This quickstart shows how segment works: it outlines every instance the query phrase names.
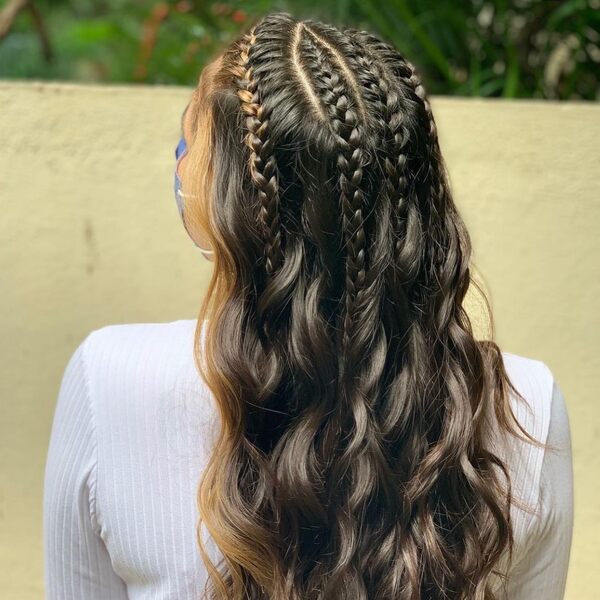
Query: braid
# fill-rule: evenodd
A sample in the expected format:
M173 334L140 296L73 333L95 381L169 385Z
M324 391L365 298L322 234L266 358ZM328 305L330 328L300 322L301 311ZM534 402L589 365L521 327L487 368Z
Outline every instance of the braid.
M417 208L409 196L406 166L408 158L406 149L410 138L410 133L398 91L390 82L394 79L372 50L365 44L360 42L361 31L348 28L343 31L349 35L354 47L358 70L366 87L374 97L374 101L381 111L380 124L383 128L386 149L383 164L387 177L384 182L390 202L397 216L394 255L394 266L400 271L404 282L412 281L416 276L419 263L415 251L416 245L406 244L406 231L411 229L412 221L418 222L419 218Z
M444 175L442 167L443 163L439 142L437 126L426 90L423 85L417 69L410 61L404 60L409 70L407 80L416 95L422 102L429 126L428 135L428 141L430 161L430 166L433 172L433 176L431 180L431 186L432 198L441 199L445 194Z
M345 281L346 285L345 310L343 325L343 347L349 347L352 335L354 309L364 288L366 277L366 237L363 214L365 195L361 187L363 176L363 168L368 161L364 147L364 124L359 120L356 108L358 103L347 92L340 76L331 66L329 58L321 46L321 39L305 25L311 39L309 44L315 64L315 85L321 92L321 97L330 114L332 130L339 148L337 163L339 170L340 203L342 208L342 220L344 236L344 244L347 252Z
M246 117L247 134L244 141L250 150L250 174L257 189L260 204L258 218L265 236L265 266L267 274L272 274L282 260L281 233L279 210L279 188L277 174L277 167L272 140L269 136L269 117L260 101L258 86L249 59L251 49L256 39L253 27L243 38L240 44L239 62L236 71L237 94L241 101L241 108Z
M402 55L398 50L388 43L366 31L351 31L354 35L374 49L376 55L383 59L383 68L390 71L394 75L406 83L417 101L421 105L428 124L427 141L430 159L430 167L434 172L431 182L432 188L432 198L438 198L444 194L443 183L443 178L440 177L441 173L437 169L441 155L439 144L437 127L427 93L423 85L417 67Z
M443 301L443 292L452 286L452 281L456 276L466 282L469 281L468 261L470 242L462 220L448 194L448 184L439 142L437 127L427 93L416 68L410 61L403 59L405 68L404 79L416 98L420 101L427 123L427 132L425 137L426 151L425 155L428 166L427 178L428 182L430 204L427 214L436 213L434 218L426 226L428 230L427 238L431 238L435 234L429 229L435 226L438 241L427 250L428 255L424 258L430 262L430 269L425 270L424 279L425 287L434 304L438 301ZM447 269L443 267L453 253L449 251L449 245L457 245L459 236L461 240L461 246L464 250L463 259L458 264L458 268ZM437 326L441 330L452 316L448 310ZM430 314L437 314L437 310L431 310ZM448 226L439 226L444 222ZM423 298L419 302L426 302Z
M435 199L443 198L445 191L443 173L438 167L443 164L439 145L438 132L437 127L431 106L427 93L422 83L418 70L414 64L396 52L396 55L401 57L403 63L403 67L400 71L401 77L407 84L421 103L428 123L427 140L430 169L433 171L431 179L431 197Z
M446 239L447 229L438 225L449 217L448 211L454 212L449 227L454 228L460 222L460 217L453 208L452 202L448 202L448 189L443 160L439 144L437 128L428 96L415 65L408 60L394 47L368 32L361 31L356 34L363 43L373 50L380 59L384 70L402 82L407 93L419 108L426 128L424 160L428 190L428 202L421 206L422 215L417 211L416 215L423 223L425 239L431 239L435 234L439 238L437 243L429 246L421 245L419 255L413 266L420 270L422 263L430 263L431 269L425 269L423 273L423 298L414 298L415 306L427 302L426 297L431 299L431 289L440 289L449 282L445 281L455 275L435 266L446 261L448 255L447 246L450 242ZM462 227L463 243L465 247L468 241ZM398 258L400 265L407 262ZM435 227L438 232L431 231L431 227ZM431 273L436 273L431 280Z

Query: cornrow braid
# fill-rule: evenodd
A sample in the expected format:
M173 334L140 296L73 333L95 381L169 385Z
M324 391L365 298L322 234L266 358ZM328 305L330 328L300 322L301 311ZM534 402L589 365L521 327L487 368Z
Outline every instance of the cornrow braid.
M441 152L439 146L437 127L429 99L416 66L400 53L395 47L366 31L356 31L355 34L362 42L367 44L374 49L374 54L382 59L384 67L406 83L408 87L421 105L428 124L427 141L429 148L432 153L430 157L430 168L435 171L431 181L433 197L438 198L445 193L442 175L437 168L441 157Z
M428 210L436 213L434 222L448 222L449 226L462 238L462 247L468 249L470 242L462 220L448 194L449 187L440 146L437 126L428 96L415 65L405 58L395 48L383 43L386 59L394 61L397 66L398 74L405 82L415 98L420 102L427 124L425 139L426 149L425 155L428 168L427 176L430 200ZM431 262L431 270L426 269L425 289L445 290L452 284L450 280L457 277L456 272L438 267L445 262L449 254L447 248L449 244L456 243L448 234L449 228L441 227L438 231L440 238L437 244L433 245L425 259ZM443 328L450 318L448 310L437 324L439 330ZM468 265L464 264L460 268L466 270L464 280L468 281ZM435 273L430 281L429 278L431 273ZM426 229L432 226L428 222ZM430 314L437 314L434 309ZM469 255L467 250L463 256Z
M321 92L321 98L329 112L331 120L330 124L339 149L337 164L339 171L340 202L342 209L342 221L346 254L346 288L342 343L344 348L349 346L352 336L354 309L364 288L366 277L366 237L363 214L365 195L361 185L363 178L363 169L367 163L367 156L364 146L364 122L359 119L356 108L359 103L347 91L342 79L331 64L330 47L323 45L320 37L305 24L305 28L311 38L311 51L317 66L315 72L316 86Z
M361 31L357 34L364 45L368 45L381 60L383 67L404 83L408 98L414 101L420 110L425 126L424 145L425 143L424 164L427 168L426 175L429 201L421 207L424 234L426 239L430 239L432 234L430 230L434 223L447 220L449 210L454 214L450 227L460 227L464 247L469 243L459 215L453 207L453 203L448 201L448 185L438 137L437 127L427 93L423 85L416 66L407 59L392 45L365 31ZM439 289L450 283L445 280L456 276L436 267L445 261L448 255L446 248L449 241L440 239L438 243L429 247L422 245L418 263L419 269L428 262L433 270L423 269L423 294L430 298L432 289ZM414 299L414 305L418 308L427 302L425 296ZM445 237L448 231L444 228L439 228L438 234ZM437 274L428 279L435 268ZM435 314L434 310L429 314Z
M416 97L421 101L429 126L427 138L430 152L430 168L433 172L431 183L431 187L432 197L439 199L445 195L446 188L442 170L439 169L443 164L439 142L437 126L431 106L428 95L422 83L417 67L406 58L402 57L406 68L406 73L405 80L413 91Z
M251 177L257 189L260 206L258 216L265 238L265 268L268 275L273 274L283 259L279 207L279 189L277 164L272 141L269 135L269 117L260 101L259 87L250 64L250 52L256 40L254 26L240 41L239 62L235 74L236 92L241 102L241 108L246 117L247 132L245 142L250 151L249 165Z
M381 111L380 120L383 128L386 151L383 163L386 174L385 184L389 199L397 214L394 256L394 265L401 273L402 281L411 282L418 272L419 262L414 250L416 246L405 243L406 233L413 221L418 222L419 218L417 208L410 200L406 170L408 157L407 148L410 137L410 131L408 127L399 92L392 84L393 74L382 65L375 52L360 40L361 32L347 27L344 31L348 35L355 48L355 58L365 85L375 97L375 103Z

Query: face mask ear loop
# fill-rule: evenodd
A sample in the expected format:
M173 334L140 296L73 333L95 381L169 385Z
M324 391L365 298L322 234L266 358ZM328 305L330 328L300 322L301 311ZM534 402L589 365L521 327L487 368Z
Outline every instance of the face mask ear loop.
M177 171L178 166L180 161L187 152L187 145L185 144L185 140L182 136L175 152L176 159L175 174L175 194L180 215L185 229L189 236L200 251L205 259L211 259L214 255L214 250L206 249L196 243L187 226L184 214L184 199L190 195L184 193L181 189L181 180Z
M178 188L178 195L181 199L180 208L181 206L181 216L185 230L194 243L199 249L203 256L208 259L214 257L214 251L209 249L204 248L195 242L194 238L189 230L185 221L183 206L183 202L185 197L190 197L190 195L185 194Z

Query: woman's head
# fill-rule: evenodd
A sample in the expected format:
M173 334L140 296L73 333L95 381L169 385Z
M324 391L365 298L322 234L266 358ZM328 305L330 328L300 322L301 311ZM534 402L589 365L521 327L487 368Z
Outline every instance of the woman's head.
M491 414L505 430L515 433L500 350L493 342L476 342L462 303L470 283L470 239L450 193L431 107L414 66L394 48L368 32L343 29L277 12L262 18L204 69L184 120L189 149L180 167L186 201L186 221L195 239L214 251L215 266L196 330L196 362L216 400L222 427L197 495L201 518L224 556L220 570L211 570L211 598L329 599L420 598L493 598L489 579L501 556L511 548L510 493L504 465L485 445Z
M250 170L246 192L258 202L255 226L256 242L264 238L264 248L258 248L266 271L273 272L282 255L283 231L298 214L300 195L314 205L318 196L327 203L318 210L336 235L341 234L343 224L337 218L360 220L352 211L361 210L367 227L371 227L380 212L389 210L382 201L380 183L394 187L399 206L388 207L400 221L404 218L402 198L427 180L425 171L410 181L403 172L421 168L427 150L429 119L424 94L413 68L388 46L366 32L340 30L310 21L301 22L281 13L265 18L204 68L196 90L183 116L183 136L195 149L182 158L180 168L189 197L187 214L194 240L217 247L219 234L211 220L215 213L223 212L219 175L229 181L229 168ZM360 243L369 241L349 224L348 241L358 254ZM236 133L237 158L226 145L220 154L215 145L229 143ZM332 247L344 241L323 239ZM208 165L220 171L207 175ZM338 185L342 194L329 193ZM411 140L411 154L403 151ZM287 182L284 178L286 169L291 171ZM400 222L387 224L391 230ZM297 202L286 201L285 194Z

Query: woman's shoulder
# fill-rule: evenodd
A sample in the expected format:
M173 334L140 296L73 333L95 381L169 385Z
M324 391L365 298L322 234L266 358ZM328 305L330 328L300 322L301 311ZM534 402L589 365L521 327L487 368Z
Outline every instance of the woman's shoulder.
M512 508L513 519L518 553L525 553L531 546L534 531L540 527L543 513L544 493L549 450L547 445L553 443L553 432L557 430L563 431L569 427L567 414L563 395L554 373L546 363L539 359L510 352L503 351L502 356L506 372L512 384L522 398L509 389L510 402L514 416L521 427L540 444L533 444L525 440L508 436L494 437L495 449L506 465L511 477L513 496L516 501Z
M554 376L548 365L543 360L524 355L502 350L502 354L504 365L512 382L520 385L525 388L543 395L551 391Z
M68 418L71 437L80 440L94 462L93 509L95 526L102 535L116 571L138 580L151 581L186 561L201 573L195 552L194 520L195 516L194 489L213 441L216 416L208 389L202 382L194 361L194 344L197 320L181 320L166 322L109 324L91 331L79 345L72 358L70 373L80 373L81 385L65 384L63 396L69 399L69 410L62 410L57 421L62 424ZM148 529L144 515L150 515L150 521L156 525ZM175 553L164 553L165 546L176 549ZM76 422L69 415L82 415Z
M170 410L174 403L205 390L194 359L197 319L181 319L167 322L147 322L110 324L91 331L81 344L89 387L90 398L99 426L113 427L120 419L134 421L141 413L150 414Z
M163 370L179 370L186 358L192 357L197 321L194 319L182 319L165 322L116 323L106 325L91 331L84 340L86 360L90 369L110 369L109 375L117 376L121 370L135 373L139 367L146 371L149 366L162 366Z
M525 403L511 391L511 400L513 411L517 419L523 428L546 447L540 446L539 450L544 459L555 450L554 443L559 438L563 440L570 435L569 419L565 397L561 386L554 373L546 363L541 360L503 351L504 364L508 375L512 383L520 394L524 397Z
M555 374L543 360L503 351L504 366L511 382L523 397L524 401L511 391L511 404L515 417L523 429L540 443L536 445L521 439L508 437L499 454L510 472L513 503L511 507L515 541L515 559L508 585L507 597L531 597L537 593L544 595L541 589L551 588L564 589L564 574L568 560L573 521L573 485L570 428L566 401ZM548 565L547 572L541 569L540 565ZM552 568L557 572L548 572Z
M555 379L553 372L545 362L539 359L507 351L502 351L503 362L507 374L512 384L523 399L510 390L511 405L516 418L521 426L538 441L545 443L552 413L552 407L554 395Z
M121 348L125 345L129 350L133 347L143 347L154 344L162 345L167 341L179 341L194 334L197 323L197 319L181 319L172 321L158 322L115 323L105 325L91 331L88 335L89 340L88 344L100 350L99 346L106 348L114 347Z
M176 321L110 324L91 331L81 344L88 387L88 392L99 456L105 467L118 460L120 468L125 472L135 467L130 460L139 465L146 459L141 449L147 448L150 454L162 455L178 446L182 449L183 439L187 440L212 428L215 419L210 392L200 375L195 360L195 341L198 321L194 319L181 319ZM114 455L114 448L120 448L124 451ZM135 458L141 451L143 456Z
M544 361L510 352L502 351L505 368L510 379L517 390L525 399L525 403L511 391L511 403L516 417L524 428L539 441L545 444L553 445L550 439L557 431L570 433L569 419L565 397L561 386L554 372Z

